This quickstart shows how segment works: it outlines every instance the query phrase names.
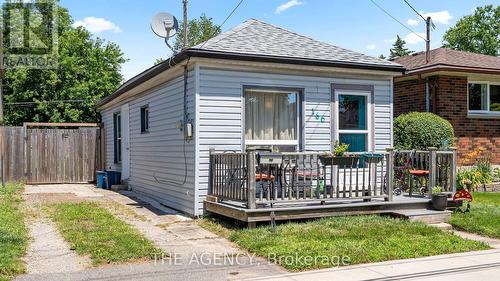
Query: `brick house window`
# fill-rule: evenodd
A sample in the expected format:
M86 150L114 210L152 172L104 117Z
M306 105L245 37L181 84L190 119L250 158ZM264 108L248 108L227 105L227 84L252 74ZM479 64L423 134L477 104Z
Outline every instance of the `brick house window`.
M476 114L480 115L483 114L487 114L500 115L500 84L495 84L487 82L468 82L468 108L469 114Z

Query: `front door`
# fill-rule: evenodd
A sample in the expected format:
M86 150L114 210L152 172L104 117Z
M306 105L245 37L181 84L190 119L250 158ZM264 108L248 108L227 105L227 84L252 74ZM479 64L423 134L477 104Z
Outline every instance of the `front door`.
M122 137L121 154L122 158L121 173L122 180L128 180L130 173L130 153L129 130L130 126L129 121L129 104L126 104L121 107L121 139Z

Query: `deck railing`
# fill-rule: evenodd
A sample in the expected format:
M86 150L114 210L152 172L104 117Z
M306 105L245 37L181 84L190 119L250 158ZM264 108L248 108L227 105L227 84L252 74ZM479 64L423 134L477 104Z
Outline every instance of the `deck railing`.
M403 192L407 192L411 194L419 193L422 195L430 196L433 187L438 186L442 187L443 191L453 193L456 191L456 148L444 151L439 151L435 148L430 148L426 151L418 150L399 150L394 152L394 188ZM424 172L419 175L418 171Z
M410 189L425 187L425 195L430 197L431 187L439 185L446 191L455 192L456 162L456 155L455 150L447 151L439 151L432 148L428 151L409 151L388 149L384 153L351 155L349 163L337 164L321 161L323 153L313 152L302 152L280 153L278 164L267 165L257 163L257 152L253 151L245 153L218 153L210 150L210 168L209 195L220 200L243 202L250 209L284 203L299 203L318 202L323 203L332 201L355 200L369 201L376 198L391 201L395 190L406 192ZM414 176L409 172L414 170L427 171L424 176Z

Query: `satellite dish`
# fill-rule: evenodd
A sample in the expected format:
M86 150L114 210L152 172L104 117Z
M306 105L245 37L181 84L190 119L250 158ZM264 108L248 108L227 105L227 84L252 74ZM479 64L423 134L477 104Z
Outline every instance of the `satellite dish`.
M178 22L176 18L172 15L168 13L158 13L158 14L154 16L151 23L151 27L154 33L158 36L166 39L167 40L171 37L172 37L177 33L178 27Z

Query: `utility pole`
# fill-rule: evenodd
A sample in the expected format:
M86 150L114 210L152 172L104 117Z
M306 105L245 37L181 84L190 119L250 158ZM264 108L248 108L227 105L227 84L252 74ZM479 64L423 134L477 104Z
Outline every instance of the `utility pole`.
M431 17L427 17L426 22L426 63L429 63L431 58L430 57L430 37L431 21Z
M188 47L188 27L187 8L187 0L183 0L183 20L184 32L183 49L187 49Z

